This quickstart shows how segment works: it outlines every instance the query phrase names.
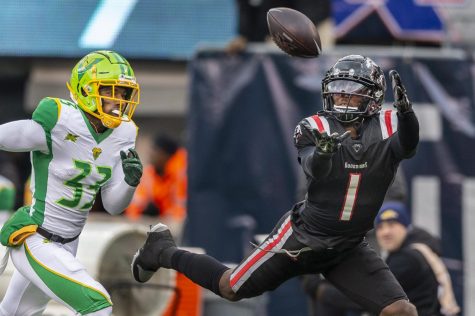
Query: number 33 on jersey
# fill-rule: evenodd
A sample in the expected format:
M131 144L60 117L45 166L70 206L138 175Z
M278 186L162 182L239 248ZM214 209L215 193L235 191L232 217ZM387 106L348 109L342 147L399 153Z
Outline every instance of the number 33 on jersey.
M96 133L84 113L72 102L62 99L44 98L33 114L33 120L40 124L45 131L49 152L32 151L32 177L31 186L33 193L33 216L53 231L60 233L65 227L57 227L69 222L77 228L82 227L93 204L97 193L101 187L108 184L115 173L119 172L121 175L115 178L123 180L123 174L120 157L120 151L135 147L135 140L137 133L137 128L133 122L125 122L115 129L109 129L101 134ZM66 217L68 221L60 221Z

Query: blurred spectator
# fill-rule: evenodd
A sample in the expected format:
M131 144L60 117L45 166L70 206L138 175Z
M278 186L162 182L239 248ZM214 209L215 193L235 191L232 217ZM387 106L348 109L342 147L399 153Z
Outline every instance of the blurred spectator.
M445 266L440 258L440 249L439 240L432 236L426 231L420 228L413 228L405 207L403 203L389 202L384 204L375 221L375 230L378 243L383 251L387 253L386 262L406 292L409 298L416 307L420 316L429 315L437 315L441 310L443 315L456 315L460 310L455 300L450 277ZM438 295L440 289L441 296Z
M377 240L387 264L405 291L409 299L416 307L420 316L447 315L456 315L461 311L454 297L450 277L446 268L439 256L441 255L439 240L431 235L427 231L412 226L405 205L400 202L385 202L375 220L375 228ZM359 307L326 281L320 278L309 278L304 281L304 289L318 302L316 315L323 316L327 315L336 316L359 312Z
M131 203L124 214L132 219L137 219L144 216L160 216L162 220L168 223L173 222L182 223L186 216L187 186L187 154L185 149L179 146L177 142L168 136L160 135L155 139L149 165L145 166L142 178Z
M16 191L14 183L5 177L0 175L0 225L4 223L12 213L14 209L15 203L15 199Z
M244 50L249 42L264 42L268 38L267 17L267 13L271 8L280 7L288 7L300 11L306 15L316 24L319 29L323 22L330 19L330 0L315 0L311 1L307 0L236 0L236 7L238 11L238 16L237 37L229 42L226 49L229 53L237 53ZM326 46L323 40L323 46ZM323 37L328 39L328 36Z

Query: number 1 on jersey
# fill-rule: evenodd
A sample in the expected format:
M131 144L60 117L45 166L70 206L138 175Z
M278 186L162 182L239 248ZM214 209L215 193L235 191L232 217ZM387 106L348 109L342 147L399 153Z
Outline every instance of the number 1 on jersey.
M351 220L352 215L356 203L358 191L361 179L361 173L350 173L346 192L342 209L340 215L340 221L347 221Z

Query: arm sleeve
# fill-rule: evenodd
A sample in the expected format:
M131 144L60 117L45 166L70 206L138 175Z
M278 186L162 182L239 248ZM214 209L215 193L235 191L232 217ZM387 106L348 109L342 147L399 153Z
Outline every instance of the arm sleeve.
M316 149L311 133L301 122L296 128L294 134L294 142L298 152L298 160L302 167L306 175L317 179L326 177L330 172L332 165L332 154L319 153Z
M0 149L6 151L17 152L40 151L48 153L48 149L46 137L46 134L42 126L34 120L20 120L0 125Z
M402 158L409 158L415 155L417 146L419 142L419 125L418 120L414 112L412 110L404 113L397 113L398 119L398 130L395 136L391 141L391 146L393 150L396 154Z
M153 184L153 175L147 166L144 170L141 180L135 191L133 198L129 205L125 211L126 216L132 219L136 219L140 217L150 201L152 200L148 193L150 188Z
M124 175L120 153L116 152L116 160L113 169L112 177L101 189L102 200L104 208L109 214L116 215L122 213L127 207L133 198L136 188L128 185L124 179ZM122 150L127 151L131 148L135 148L135 139L127 143Z
M114 183L116 184L112 186L107 187L109 188L103 187L101 190L103 206L108 213L115 215L122 213L129 204L133 196L135 191L135 187L130 186L124 181Z

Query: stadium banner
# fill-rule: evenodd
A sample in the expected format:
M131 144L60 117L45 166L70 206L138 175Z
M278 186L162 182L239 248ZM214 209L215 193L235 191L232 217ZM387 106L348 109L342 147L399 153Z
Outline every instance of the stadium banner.
M323 56L317 59L299 59L276 53L246 53L231 57L221 52L201 51L190 62L189 129L189 207L185 239L190 246L203 247L210 254L224 261L237 263L250 248L248 242L252 235L269 233L277 221L302 195L303 184L292 137L295 126L300 120L321 110L321 80L338 56ZM475 178L474 66L470 60L459 56L449 57L433 55L428 58L419 53L413 57L381 54L372 58L384 69L387 78L386 105L390 107L393 98L388 73L390 69L398 69L419 117L421 142L415 157L402 163L407 183L408 200L414 223L441 237L444 257L452 276L456 296L459 304L464 305L464 299L475 293L473 282L475 275L468 267L475 267L474 234L469 228L475 224ZM467 310L473 310L470 302L466 302Z
M335 33L338 38L346 36L361 38L369 35L371 38L382 38L389 33L396 38L402 40L415 40L437 42L442 41L445 37L445 30L446 26L441 14L437 9L438 5L427 1L401 0L372 1L356 0L334 0L332 3L333 18L335 22ZM379 26L380 29L371 29L371 26ZM365 24L369 22L369 27Z
M223 45L235 36L236 20L234 0L205 0L201 1L191 0L162 0L158 1L148 0L89 0L85 1L29 0L3 0L0 12L0 33L2 37L0 44L0 56L9 57L51 57L78 58L93 50L108 49L116 51L129 58L148 59L166 59L187 60L202 43Z

